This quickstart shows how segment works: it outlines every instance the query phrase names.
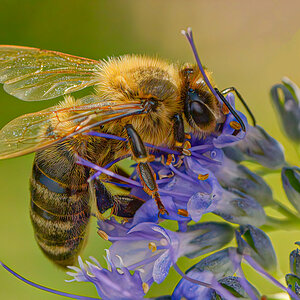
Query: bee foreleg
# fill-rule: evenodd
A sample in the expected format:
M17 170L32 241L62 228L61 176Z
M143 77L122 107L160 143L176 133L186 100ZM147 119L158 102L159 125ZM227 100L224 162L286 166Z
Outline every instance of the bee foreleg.
M182 116L180 114L176 114L173 119L173 131L175 142L175 146L178 147L182 147L183 143L184 143L185 137L184 124Z
M126 129L130 146L131 150L135 160L138 162L147 162L149 157L143 142L140 136L131 124L127 124L126 126L125 124L125 129Z
M152 196L155 200L157 204L159 210L159 214L163 214L167 213L166 209L161 201L158 191L158 187L156 181L155 174L148 162L152 158L148 154L141 138L137 132L130 123L125 126L125 127L130 145L134 158L138 163L137 167L137 171L145 192Z
M158 187L156 181L156 177L154 172L149 164L150 163L138 163L137 167L137 171L144 189L146 193L152 196L155 200L159 210L159 214L168 214L168 213L163 204L160 198L158 191Z

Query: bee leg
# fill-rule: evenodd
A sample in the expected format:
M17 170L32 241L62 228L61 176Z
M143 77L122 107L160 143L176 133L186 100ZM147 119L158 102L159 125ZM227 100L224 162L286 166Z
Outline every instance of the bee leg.
M138 164L137 167L137 171L145 192L152 196L155 200L157 204L159 210L159 214L163 214L168 213L165 208L161 200L158 192L158 188L155 177L155 174L148 162L151 159L147 152L143 142L141 138L131 124L126 124L125 128L127 132L128 138L133 155Z
M95 194L96 206L99 213L99 214L103 214L106 211L114 206L114 196L109 192L105 186L100 180L97 180L95 181L91 183L89 183L93 185L94 192Z
M183 121L182 115L178 114L175 114L174 118L173 116L173 131L175 142L175 146L178 147L182 147L185 140L184 122Z
M160 198L160 196L158 192L158 187L156 181L156 177L154 172L149 164L150 163L138 163L137 167L137 171L139 176L145 192L153 197L156 202L157 206L159 210L159 214L168 214L167 210L165 208Z
M92 182L95 195L96 204L97 210L97 216L101 219L101 215L107 211L107 210L112 208L111 215L116 215L120 217L128 218L132 218L136 212L145 201L139 198L132 195L112 195L102 182L99 180Z
M257 125L256 124L256 120L252 112L246 102L238 91L235 87L230 87L221 91L222 94L226 94L230 92L235 92L235 93L245 108L249 114L252 120L253 126Z

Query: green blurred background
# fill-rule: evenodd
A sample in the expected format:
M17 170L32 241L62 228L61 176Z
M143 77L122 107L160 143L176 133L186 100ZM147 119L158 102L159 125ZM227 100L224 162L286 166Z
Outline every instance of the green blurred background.
M296 165L298 160L294 150L282 133L269 99L269 90L271 85L280 81L281 77L286 75L300 85L300 54L300 1L290 1L190 0L109 0L0 0L0 44L23 45L55 50L85 57L97 59L129 53L156 54L171 61L194 61L191 51L185 38L180 34L180 30L190 25L193 29L198 49L203 62L214 74L215 81L220 89L234 85L244 95L255 114L259 124L263 126L286 147L286 156L288 161ZM57 289L83 295L96 296L97 294L91 283L65 283L66 275L52 264L42 255L35 242L29 216L29 194L28 183L32 165L33 155L0 161L0 189L1 193L0 226L0 259L21 274L34 281ZM29 287L14 278L4 270L0 269L0 299L54 299L59 297ZM56 103L59 99L37 103L23 102L8 95L0 88L0 127L21 114L40 110ZM293 243L300 239L298 231L278 231L270 234L279 258L281 275L288 272L288 254L294 247ZM93 220L88 245L83 255L86 258L91 255L103 262L104 248L109 247L97 236ZM175 285L169 283L179 280L176 273L172 272L163 284L153 286L149 295L154 296L170 293ZM275 174L266 178L272 184L280 201L286 201L279 180L279 175ZM274 287L252 274L252 281L268 293L277 291ZM189 260L181 260L180 265L185 270L190 264Z

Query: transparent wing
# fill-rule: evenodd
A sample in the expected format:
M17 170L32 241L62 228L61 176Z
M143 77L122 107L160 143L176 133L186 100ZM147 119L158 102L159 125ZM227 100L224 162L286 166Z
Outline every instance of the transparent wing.
M116 102L106 102L90 103L91 96L84 98L79 104L72 107L64 108L60 106L56 106L42 111L21 116L11 121L0 130L0 159L9 158L19 156L39 150L57 142L89 130L94 127L116 119L122 118L130 115L143 113L143 110L140 104L134 102L127 104Z
M54 51L44 50L34 48L14 46L0 45L0 83L4 83L4 90L8 93L20 99L28 101L45 100L57 97L66 94L77 91L97 83L96 74L100 64L100 61L74 56Z

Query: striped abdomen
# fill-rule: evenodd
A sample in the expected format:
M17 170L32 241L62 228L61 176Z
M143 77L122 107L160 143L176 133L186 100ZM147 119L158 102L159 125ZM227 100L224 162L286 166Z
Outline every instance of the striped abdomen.
M35 237L39 246L48 257L57 264L63 266L72 265L84 243L85 235L90 214L89 196L87 178L88 178L89 170L75 163L74 149L73 140L58 144L36 153L30 185L31 187L31 209L30 214L35 233Z

